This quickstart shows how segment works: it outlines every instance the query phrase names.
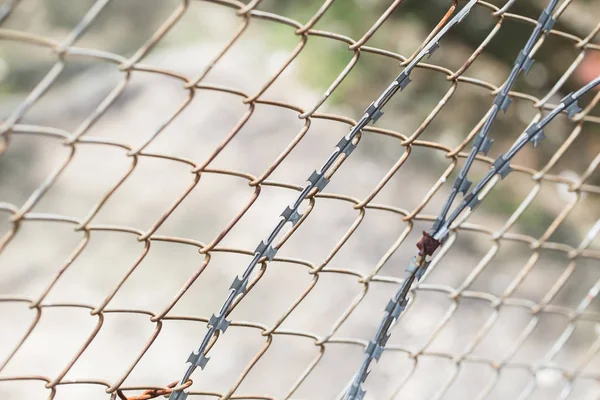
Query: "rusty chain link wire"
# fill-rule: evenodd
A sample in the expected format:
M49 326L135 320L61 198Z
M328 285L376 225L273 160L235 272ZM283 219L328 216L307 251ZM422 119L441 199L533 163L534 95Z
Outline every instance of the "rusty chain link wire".
M150 389L141 394L140 396L128 397L123 394L121 390L117 390L116 392L113 392L113 399L116 399L116 395L122 400L147 400L163 396L171 395L170 394L179 388L177 380L163 389ZM181 386L182 389L185 389L190 386L193 382L191 380L187 380L185 385Z
M536 387L535 377L543 370L556 369L567 382L559 398L568 399L578 381L600 382L600 371L585 370L600 352L600 341L596 341L576 368L569 369L551 364L574 332L577 321L600 322L600 313L589 309L600 292L600 279L584 294L575 309L549 304L571 275L579 259L600 260L600 250L591 248L600 231L600 217L578 247L549 240L584 195L600 196L600 186L588 181L600 163L597 156L577 181L549 173L551 167L569 149L584 124L600 124L600 117L590 114L600 99L598 94L581 110L576 102L600 83L600 77L562 98L558 105L551 103L582 60L579 56L544 98L512 90L521 71L529 72L534 55L549 35L571 42L580 55L600 50L593 41L600 28L600 24L586 37L553 29L555 23L573 2L551 0L537 20L509 12L515 1L506 1L500 6L480 0L450 3L447 13L409 58L390 50L366 45L394 11L400 12L402 0L384 2L390 6L359 40L314 28L335 3L328 0L304 23L260 9L262 0L196 0L232 10L241 26L203 72L193 78L142 62L186 13L193 1L183 0L153 36L129 58L114 53L75 45L112 0L98 0L62 42L32 33L0 27L0 42L9 41L50 49L57 60L29 95L0 123L0 152L10 148L13 135L37 135L63 142L72 154L58 169L50 173L22 205L0 201L0 212L10 216L10 229L0 240L0 256L18 234L23 223L43 221L69 225L87 237L44 291L36 298L0 294L0 304L26 304L38 315L18 344L0 362L0 382L42 381L54 399L61 386L87 384L104 386L113 399L143 400L164 396L181 400L191 397L229 399L273 399L265 394L239 393L239 388L259 359L265 354L274 335L290 335L312 339L320 354L301 374L284 397L291 398L315 370L329 344L343 343L362 348L365 354L352 379L338 395L348 400L363 399L370 365L384 353L406 353L415 363L404 378L396 378L396 394L406 385L420 356L452 360L455 366L453 374L439 389L434 398L442 398L456 380L461 363L473 362L491 367L496 374L477 397L483 399L492 392L502 371L510 368L527 370L531 376L519 399L529 399ZM204 261L198 272L159 313L138 309L112 309L108 305L129 275L125 276L101 304L55 304L44 301L65 270L83 250L91 232L129 233L145 245L143 256L131 267L132 272L149 251L153 242L168 242L197 247ZM317 284L310 286L273 326L227 318L264 275L257 268L282 260L307 266L316 279L325 272L356 277L363 292L345 311L329 333L321 337L309 331L280 329L281 325ZM410 310L409 294L423 289L447 294L453 304L430 337L436 337L458 308L458 298L484 299L492 309L491 317L462 354L428 352L425 347L414 353L399 344L388 343L392 330L405 310ZM149 229L95 224L94 218L145 157L174 161L191 167L195 180ZM178 80L188 97L176 112L142 144L136 146L89 135L88 131L114 104L127 87L132 76L141 71ZM94 111L72 132L46 126L21 123L30 109L54 85L72 57L100 60L113 64L123 79ZM109 147L126 151L132 162L130 170L103 197L84 218L32 211L68 166L81 145ZM198 91L222 92L237 96L249 111L206 160L195 161L147 150L151 143L186 109ZM293 28L299 43L284 64L254 93L205 82L208 73L241 38L250 22L259 19ZM211 242L205 243L192 239L160 235L156 232L194 188L204 173L247 180L256 195ZM31 375L6 376L2 372L33 334L44 311L55 308L86 309L98 324L85 343L57 376ZM262 175L211 167L212 162L252 117L254 106L262 104L293 110L307 125ZM149 316L157 328L135 360L116 381L70 379L66 376L102 328L104 316L125 313ZM316 37L343 43L353 57L314 106L306 109L294 104L269 99L265 93L302 52L307 42ZM188 366L182 379L166 386L128 386L124 384L158 336L163 323L169 321L192 321L208 327L202 341L187 359ZM316 201L326 198L349 203L362 215L318 268L306 261L278 258L276 253L310 215ZM363 134L384 135L398 140L406 153L363 200L322 191L357 146ZM351 72L361 53L398 60L402 69L398 76L369 107L357 122L345 116L318 112L325 102ZM325 269L329 261L348 241L368 210L383 210L400 216L410 225L369 275L346 268ZM414 69L424 69L444 75L453 85L440 103L411 135L373 126L392 97L410 83L409 76ZM214 346L229 327L246 327L259 331L268 341L227 392L215 392L199 377L190 380L197 367L204 369ZM372 202L404 163L414 147L442 153L453 163L414 209L408 210ZM496 95L488 114L457 148L419 138L459 86L479 87ZM252 260L236 277L220 308L211 316L174 315L170 312L217 252L244 254ZM325 120L350 126L349 134L342 137L327 161L310 175L304 188L268 179L298 144L313 120ZM220 243L248 211L262 188L268 186L299 192L296 200L284 209L271 233L254 249L226 247ZM466 75L467 71L506 21L524 24L534 29L501 87ZM422 61L439 47L442 38L474 9L490 13L499 23L471 57L456 71ZM536 185L499 232L467 221L468 215L499 181L513 171L531 178ZM494 247L459 287L427 283L426 275L441 262L461 230L490 236ZM532 258L502 297L468 288L489 263L502 241L523 243L531 247ZM508 231L532 204L543 182L568 185L575 198L557 216L540 238ZM371 341L334 335L364 299L371 283L390 283L399 287L384 311L384 318ZM530 321L503 360L486 359L472 354L497 320L501 306L509 304L533 311ZM539 303L512 295L519 283L527 276L541 251L553 250L568 255L570 264L564 275ZM538 114L507 152L493 159L486 156L493 141L487 136L495 119L515 98L530 102ZM557 150L553 159L539 171L510 163L527 143L537 146L544 137L542 130L560 114L567 114L576 127ZM537 364L523 365L509 360L531 335L543 313L568 317L569 325ZM379 274L382 266L404 241L417 221L434 224L417 244L419 252L408 265L404 279ZM438 215L422 212L461 160L465 160ZM489 165L490 170L472 190L467 176L473 164ZM13 0L0 5L0 24L8 20L20 2ZM450 210L459 193L465 195L456 208ZM166 376L163 383L172 381L179 376ZM465 154L464 150L473 139L471 150Z

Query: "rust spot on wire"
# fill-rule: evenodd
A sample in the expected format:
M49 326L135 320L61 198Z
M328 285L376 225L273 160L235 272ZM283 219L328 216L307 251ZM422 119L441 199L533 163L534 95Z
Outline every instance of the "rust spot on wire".
M417 243L416 246L419 250L419 256L431 256L437 249L440 246L441 242L437 240L427 232L423 230L423 234L421 238Z

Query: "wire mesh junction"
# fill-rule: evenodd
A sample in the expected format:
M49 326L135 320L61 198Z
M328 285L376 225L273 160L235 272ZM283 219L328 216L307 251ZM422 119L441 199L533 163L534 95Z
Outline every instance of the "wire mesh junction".
M276 189L287 205L305 188L277 178L289 159L301 155L301 173L311 172L345 133L311 140L310 134L323 122L331 132L360 124L348 116L321 111L328 98L349 78L364 55L408 65L463 4L454 5L411 56L368 45L394 12L402 13L402 1L393 1L359 40L315 27L336 4L327 0L303 23L265 10L261 1L182 1L155 34L130 57L76 45L112 2L96 1L69 35L60 40L11 28L0 28L1 41L50 50L57 61L46 75L4 119L0 132L6 157L22 138L61 144L68 152L20 204L2 199L0 210L6 218L6 232L0 242L0 267L13 268L9 263L36 250L33 229L48 243L59 234L78 239L60 264L44 266L47 278L37 292L24 294L18 286L0 292L0 305L19 311L2 320L5 326L18 325L15 315L29 320L14 330L17 338L3 345L0 379L10 394L35 391L42 398L72 398L82 386L100 398L152 398L183 389L193 398L269 399L274 398L338 398L343 395L362 359L387 300L403 281L402 273L421 231L432 226L440 209L435 195L448 191L444 184L468 157L468 146L485 120L483 113L458 145L448 146L428 129L464 87L497 95L499 85L469 76L468 71L507 23L536 27L537 17L511 14L512 0L502 5L479 1L473 8L492 16L496 23L482 43L456 70L421 61L415 69L448 80L448 91L411 133L366 125L351 144L359 151L370 139L390 141L403 150L384 174L373 176L360 157L354 170L375 180L367 192L348 196L335 179L352 186L357 177L339 178L350 165L330 170L331 191L308 190L291 228L275 240L276 257L253 249L262 236L252 231L246 247L228 239L240 237L239 225L252 230L246 221L264 198ZM554 168L586 129L594 130L600 119L591 114L599 98L596 94L565 124L569 130L540 169L513 163L514 174L530 184L498 229L470 218L455 226L421 282L412 288L413 298L367 383L374 398L592 398L598 397L600 339L579 333L600 322L595 301L600 288L597 209L592 206L600 190L593 180L600 157L596 155L576 177L557 175ZM74 130L26 122L28 113L53 89L73 58L109 63L120 75L120 81ZM189 76L151 63L151 53L198 3L207 4L237 17L239 27L203 70ZM255 92L211 82L211 75L259 20L291 28L298 42ZM124 107L132 81L143 73L175 81L185 100L135 142L94 133L115 108ZM149 162L187 167L187 182L147 227L103 222L111 203ZM63 212L47 212L41 207L82 154L89 148L116 151L129 161L124 173L79 217ZM269 98L269 94L313 39L339 42L348 48L349 61L320 99L307 106ZM299 117L300 127L275 158L258 174L221 166L218 162L264 108L292 113ZM216 93L226 94L228 101L244 108L229 131L215 139L200 137L203 147L212 146L202 159L171 154L163 138L199 97ZM130 236L138 241L138 253L97 302L80 302L74 288L61 294L61 284L96 243L109 235L125 243ZM209 214L218 213L223 202L220 180L243 181L249 193L211 236L162 233L171 222L199 190L213 192ZM554 102L586 56L600 49L594 42L600 23L586 37L555 29L538 41L533 52L555 37L568 42L578 55L559 81L542 97L514 90L509 97L533 107L532 123L557 106ZM151 307L114 305L151 258L165 244L179 252L194 248L194 268L177 273L177 264L151 270L149 280L139 287L135 303L151 302L166 285L166 275L185 275L184 283L170 293L170 299ZM218 328L206 344L207 353L190 357L192 364L210 356L211 363L177 386L187 355L167 346L196 349L213 312L218 310L233 278L239 284L245 266L254 258L259 269L250 275L245 289L223 312L232 319L224 336ZM115 327L122 348L132 347L135 354L122 361L117 353L106 377L80 366L113 321L141 317ZM568 187L568 201L556 208L542 234L532 235L512 230L549 187ZM58 338L46 321L65 311L73 315L83 311L90 327L62 329L82 333L70 353L52 344ZM410 163L419 154L446 157L446 168L428 182L417 181ZM352 214L346 226L335 235L335 225L308 228L325 203ZM583 207L590 226L580 239L555 240L555 232ZM387 236L385 247L369 265L354 265L351 260L377 244L364 245L370 234ZM400 204L378 201L403 171L410 171L411 186L393 194ZM48 374L41 372L43 358L63 356L61 367ZM311 241L334 241L316 261L309 250ZM501 289L481 285L495 274L512 274ZM7 24L21 5L16 1L4 3L1 21ZM281 305L269 323L254 317L274 302ZM461 237L485 243L485 251L461 248ZM217 284L210 265L224 265L227 283ZM520 291L533 277L542 292L536 297ZM574 1L564 1L555 8L553 18L559 22ZM288 363L301 366L289 381L278 376ZM536 272L551 259L561 260L559 272ZM127 338L147 325L144 344L128 343ZM555 301L579 278L568 306ZM291 283L287 265L303 270L303 278ZM269 204L264 213L254 219L278 221ZM475 163L489 168L494 157L477 155ZM102 280L109 265L91 272L92 280ZM316 142L320 154L308 154L302 145ZM520 263L518 269L496 272L497 265ZM514 261L509 252L526 248L526 257ZM376 215L385 215L371 231L365 228ZM250 145L243 150L261 157L260 146ZM481 347L498 351L495 357L478 353ZM443 345L458 340L456 336L464 336L461 346ZM288 257L284 244L300 250ZM526 362L517 356L533 352L542 343ZM449 329L455 332L453 339L442 339ZM541 330L549 335L536 342ZM340 307L328 313L331 302ZM316 236L322 230L333 232Z

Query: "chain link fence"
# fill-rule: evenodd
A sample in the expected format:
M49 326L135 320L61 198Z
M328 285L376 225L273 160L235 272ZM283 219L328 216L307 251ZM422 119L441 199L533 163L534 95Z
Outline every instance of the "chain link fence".
M0 178L0 298L0 392L3 398L222 399L444 398L593 399L600 398L599 222L598 117L594 113L598 99L598 7L575 1L532 2L528 16L514 12L520 2L436 2L435 23L394 20L408 11L404 1L307 2L300 19L275 2L220 0L147 4L165 11L159 27L128 55L108 49L89 36L101 25L98 36L113 35L109 23L123 16L109 10L121 1L93 1L68 32L40 33L37 25L24 27L18 14L28 1L5 1L0 10L0 41L23 51L21 70L33 54L47 53L52 65L22 96L6 96L2 102ZM161 48L183 25L195 35L198 24L209 25L214 39L182 49ZM523 32L507 66L492 60L498 39L506 31ZM355 8L368 27L355 38L328 16L348 13ZM327 84L316 91L299 82L304 68ZM281 36L293 39L283 51L263 42ZM390 47L389 34L408 25L397 48ZM344 61L332 70L327 62L341 51ZM140 10L140 32L154 23ZM353 119L354 108L372 103L358 120ZM552 66L561 68L555 80Z

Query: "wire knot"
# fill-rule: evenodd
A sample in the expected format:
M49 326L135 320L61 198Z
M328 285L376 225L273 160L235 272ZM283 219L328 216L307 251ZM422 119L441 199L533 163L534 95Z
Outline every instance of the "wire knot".
M178 381L173 382L164 388L148 390L144 392L139 396L128 397L124 395L121 390L117 390L116 392L120 400L147 400L156 398L160 396L165 396L171 394L173 391L185 389L191 386L193 382L190 378L182 385L178 385Z

